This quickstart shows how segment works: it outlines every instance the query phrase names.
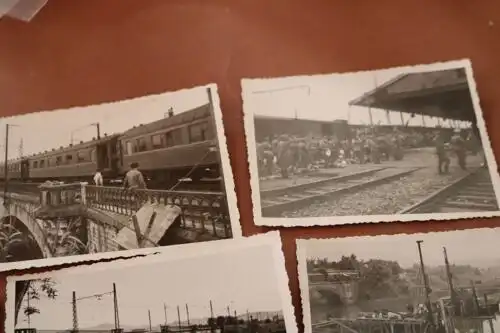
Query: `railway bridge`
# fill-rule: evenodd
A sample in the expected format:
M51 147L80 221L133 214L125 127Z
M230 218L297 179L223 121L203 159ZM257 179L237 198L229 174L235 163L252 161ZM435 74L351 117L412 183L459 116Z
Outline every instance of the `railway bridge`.
M86 183L65 184L55 183L36 184L22 183L10 183L0 194L0 218L2 261L14 261L38 259L59 256L113 251L222 239L232 237L230 221L225 194L217 192L192 192L152 190L126 190L116 187L91 186Z
M345 271L333 270L331 271L327 271L320 273L309 273L309 287L310 291L318 292L320 294L325 297L334 297L344 304L348 305L353 304L358 300L359 288L359 271Z

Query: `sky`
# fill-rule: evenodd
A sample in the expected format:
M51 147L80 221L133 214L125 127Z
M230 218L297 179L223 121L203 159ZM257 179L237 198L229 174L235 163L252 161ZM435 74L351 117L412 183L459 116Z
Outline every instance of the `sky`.
M303 77L289 78L282 78L259 80L259 85L255 84L245 97L251 100L252 112L257 115L329 121L340 119L348 120L348 123L370 125L370 119L368 107L349 106L348 103L403 73L400 68L376 71ZM423 122L421 115L411 118L409 114L403 113L403 118L405 123L410 119L409 126L422 126L435 127L438 123L437 118L426 117ZM386 111L372 108L373 124L389 124ZM390 124L401 125L401 113L389 111ZM450 127L450 122L441 122L441 126ZM464 122L462 126L467 126Z
M117 102L82 107L78 107L62 110L39 112L44 110L35 110L30 114L5 118L0 118L0 150L3 156L5 150L6 124L16 125L9 128L9 158L18 158L21 153L20 147L22 139L23 143L22 152L23 156L69 145L73 135L74 143L91 140L97 133L95 126L91 126L92 123L100 123L101 135L122 132L140 124L144 124L158 120L164 117L170 107L174 108L174 113L180 113L204 104L208 103L208 97L205 86L182 91L149 96Z
M306 257L311 258L328 258L332 260L339 260L341 256L354 254L359 258L365 260L378 259L398 261L402 267L410 267L414 264L419 262L416 240L423 240L422 249L425 264L431 266L439 266L444 264L443 257L443 247L447 248L450 263L476 265L476 267L486 267L492 264L500 265L500 253L498 249L500 242L500 228L486 229L471 230L423 234L346 238L341 238L325 240L312 240L306 242Z
M67 329L72 327L72 309L71 304L72 292L76 291L76 298L112 291L112 282L116 283L120 313L121 326L140 325L148 327L148 309L151 309L152 325L164 324L164 302L167 306L167 316L169 322L177 321L177 305L181 306L181 321L186 320L185 303L189 304L190 319L210 317L209 301L212 300L215 315L227 313L226 307L230 305L231 313L235 310L240 314L256 311L282 311L282 303L274 268L275 262L269 250L269 246L259 246L222 253L200 256L173 261L158 262L117 269L114 265L109 269L77 274L61 274L54 279L59 295L55 301L44 297L34 303L41 310L39 314L31 316L31 326L40 329ZM96 326L105 323L114 324L113 296L104 296L102 300L88 299L77 302L80 329ZM18 327L26 327L27 323L24 314L19 314Z

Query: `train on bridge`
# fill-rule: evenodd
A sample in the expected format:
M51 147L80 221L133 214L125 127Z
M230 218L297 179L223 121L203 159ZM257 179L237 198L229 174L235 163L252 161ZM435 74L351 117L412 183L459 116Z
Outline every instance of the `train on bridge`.
M79 181L91 181L96 171L100 170L107 184L121 180L133 162L139 163L141 171L148 180L148 187L167 188L177 183L179 179L188 178L193 182L220 184L219 159L217 149L217 133L211 104L207 104L175 115L171 111L164 118L154 122L139 125L120 133L94 138L90 141L53 149L13 160L8 161L7 166L8 179L23 182L41 182L52 180L72 182ZM5 179L5 166L3 162L0 166L0 181Z

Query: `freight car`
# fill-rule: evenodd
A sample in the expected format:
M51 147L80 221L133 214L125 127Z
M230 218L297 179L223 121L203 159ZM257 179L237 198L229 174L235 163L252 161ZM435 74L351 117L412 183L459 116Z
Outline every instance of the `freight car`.
M42 182L48 180L71 181L91 181L97 169L101 171L106 183L115 183L121 180L133 162L139 163L140 168L148 182L148 187L159 188L170 188L184 178L188 178L195 182L220 178L215 125L211 106L207 104L191 110L175 115L169 113L168 117L151 123L139 125L119 134L108 135L85 142L39 153L19 159L8 161L8 179L26 182ZM4 165L0 164L0 180L3 180L5 174Z

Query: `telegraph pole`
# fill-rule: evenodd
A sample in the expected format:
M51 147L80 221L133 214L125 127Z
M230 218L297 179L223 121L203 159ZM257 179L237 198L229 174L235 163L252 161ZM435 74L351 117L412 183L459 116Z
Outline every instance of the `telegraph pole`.
M73 320L73 333L75 333L79 331L78 326L77 306L76 301L76 293L77 292L73 291L72 296L72 302Z
M230 308L231 307L227 306L227 312L229 318L230 316Z
M113 291L114 305L115 329L117 333L118 331L118 330L120 327L119 314L118 301L117 296L116 285L117 284L113 283Z
M23 151L24 147L23 138L20 139L19 152L20 158L24 157L23 156Z
M27 293L26 291L27 297L27 307L29 310L30 306L30 284L28 284ZM31 328L30 318L30 314L28 312L27 316L28 324L28 328Z
M211 299L210 302L210 310L211 318L214 318L213 306L212 301Z
M149 331L152 332L152 329L151 316L150 310L148 310L149 326Z
M450 291L450 296L451 302L453 306L453 309L455 309L456 303L455 292L453 283L452 279L452 275L449 264L446 247L443 247L443 248L445 263L447 278Z
M100 123L96 122L98 123L93 123L92 126L93 124L96 128L97 132L97 139L99 140L101 136L100 135Z
M185 304L187 319L187 325L190 326L190 322L189 311L188 304Z
M421 272L422 272L425 290L426 301L426 305L428 312L428 319L431 330L431 333L435 332L434 327L434 322L432 310L432 307L430 299L430 289L427 276L425 272L425 268L423 258L421 247L422 240L418 240L417 243L419 254L421 268Z
M180 310L179 306L177 306L178 322L179 332L183 331L182 330L181 321L180 314Z
M165 325L166 327L168 323L167 316L167 307L165 303L164 304L164 311L165 321Z

